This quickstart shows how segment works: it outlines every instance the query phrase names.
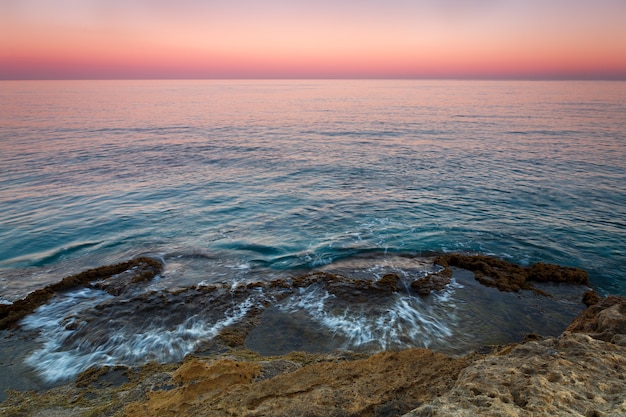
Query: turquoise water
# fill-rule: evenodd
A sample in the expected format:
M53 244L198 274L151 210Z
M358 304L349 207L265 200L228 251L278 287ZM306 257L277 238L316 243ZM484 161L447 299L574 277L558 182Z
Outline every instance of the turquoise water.
M298 350L326 352L337 349L369 352L424 346L451 354L465 354L483 344L502 344L520 340L528 333L557 336L581 309L579 288L545 287L559 297L540 297L530 292L507 294L479 285L469 272L457 272L446 289L423 298L408 289L410 282L434 270L430 255L443 252L475 252L525 264L543 261L584 268L590 272L591 285L601 293L626 294L626 82L344 81L46 81L0 82L0 303L9 303L72 273L146 254L163 259L165 270L151 282L133 285L115 297L94 286L61 293L21 321L20 328L2 333L0 349L9 360L0 363L0 389L35 389L63 383L93 365L138 366L148 361L175 362L213 340L223 330L256 313L258 321L246 338L245 346L268 356ZM251 281L285 280L315 269L348 277L341 296L320 285L297 287L243 285ZM350 279L374 280L391 271L399 276L401 290L387 295L364 295Z
M0 302L10 302L38 286L84 268L114 262L147 253L168 259L170 285L212 279L237 280L249 275L307 269L366 254L427 254L452 251L471 251L525 264L543 261L585 268L590 274L592 286L603 293L626 294L626 112L626 82L349 81L296 81L45 81L0 82Z

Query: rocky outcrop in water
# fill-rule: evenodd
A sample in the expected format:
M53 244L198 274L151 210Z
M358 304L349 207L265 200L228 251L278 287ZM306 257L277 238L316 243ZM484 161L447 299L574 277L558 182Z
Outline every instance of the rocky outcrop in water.
M421 295L429 295L433 291L438 291L443 290L446 286L450 284L453 273L452 269L446 266L443 270L436 273L429 274L412 282L411 284L411 288Z
M137 369L102 369L86 372L74 383L42 393L13 393L0 407L0 414L8 416L38 415L91 416L192 416L200 415L223 416L365 416L369 417L474 416L479 415L533 417L546 416L626 416L626 347L592 337L600 335L617 341L626 322L626 297L609 297L584 313L560 337L532 340L514 345L494 347L459 358L455 358L423 349L412 349L395 352L386 352L366 357L338 353L323 355L300 353L268 358L243 349L213 348L213 354L189 356L181 365L150 365Z
M533 286L531 282L549 282L564 283L588 285L588 273L582 269L542 263L538 263L529 267L525 267L507 262L493 257L480 255L447 254L435 257L434 262L444 267L444 270L452 266L472 271L479 282L484 285L497 288L502 291L518 291L522 289L531 290L541 294L546 295L543 291Z
M280 356L262 356L245 348L246 335L255 324L254 313L235 326L224 328L219 335L179 363L158 365L154 363L139 367L98 367L83 372L74 382L42 392L11 392L8 399L0 405L0 415L13 416L37 415L90 416L293 416L365 416L369 417L464 416L484 415L532 417L545 416L626 416L626 348L623 344L626 326L626 299L622 297L599 299L587 295L588 307L560 337L544 338L534 336L519 344L485 347L463 357L454 357L424 349L412 349L368 355L345 352L318 354L295 352ZM228 292L229 297L246 297L256 288L275 289L277 295L311 285L322 285L332 294L353 302L398 291L400 277L390 274L373 281L347 281L340 276L324 273L312 273L286 280L252 283L232 289L217 285L186 289L164 294L149 292L142 295L140 306L157 314L160 306L174 303L181 315L192 305L206 305L207 311L221 308L215 301L221 292ZM132 278L120 272L104 281L110 294L124 294ZM558 281L564 272L559 269L551 273Z
M59 282L47 286L31 293L26 297L7 305L0 303L0 330L13 327L21 319L50 300L57 293L80 287L90 286L93 282L95 286L100 285L102 289L115 295L121 293L129 284L149 281L162 271L163 264L153 258L141 257L129 261L88 270L65 278ZM109 279L116 282L108 283L103 281Z
M531 284L534 282L566 283L584 285L588 285L588 273L582 269L542 263L538 263L529 267L525 267L507 262L493 257L481 255L453 254L444 254L435 258L434 263L443 267L441 271L429 274L411 282L411 288L421 295L429 295L431 291L440 291L450 284L453 275L452 266L473 272L476 280L485 286L494 287L502 291L513 292L523 290L530 290L542 295L549 295Z

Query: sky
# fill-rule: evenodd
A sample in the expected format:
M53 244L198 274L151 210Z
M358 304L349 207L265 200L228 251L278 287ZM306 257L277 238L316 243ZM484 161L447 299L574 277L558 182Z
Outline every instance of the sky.
M626 79L626 0L256 0L0 0L0 79L143 79L266 78L451 78L474 79Z

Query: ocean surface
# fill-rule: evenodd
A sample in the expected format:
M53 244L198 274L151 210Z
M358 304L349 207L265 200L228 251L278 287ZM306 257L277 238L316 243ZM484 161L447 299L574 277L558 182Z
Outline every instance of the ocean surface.
M583 82L375 80L204 81L0 81L0 303L10 303L43 286L84 269L148 255L164 260L166 268L151 290L165 290L220 282L231 285L331 268L374 278L389 270L409 275L418 266L406 265L411 256L420 259L445 251L487 254L526 266L539 261L583 268L589 272L591 286L602 294L626 294L626 82ZM409 339L448 343L453 334L455 289L472 285L456 282L428 305L398 307L398 315L381 319L381 329L393 321L407 323L429 317ZM57 344L35 352L27 359L36 366L53 351L67 356L66 336L58 336L58 318L93 306L102 295L85 290L55 301L23 324L40 332L46 342L58 337ZM278 318L302 310L317 314L319 326L350 328L347 347L359 346L354 336L370 323L344 313L331 315L324 304L328 294L316 289L275 307ZM108 363L121 356L99 350L101 357L87 351L75 372L85 369L85 363ZM381 350L400 339L372 328L365 344L381 339ZM225 313L224 320L235 320L255 301L249 298ZM195 341L218 332L215 322L198 333L181 352L193 350ZM40 372L53 372L72 361L64 356ZM396 310L381 306L382 315ZM403 298L398 305L418 302Z

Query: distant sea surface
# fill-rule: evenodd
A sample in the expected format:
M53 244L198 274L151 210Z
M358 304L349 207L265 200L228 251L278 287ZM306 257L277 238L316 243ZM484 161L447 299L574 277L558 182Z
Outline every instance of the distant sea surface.
M194 259L171 270L168 279L187 283L210 279L213 270L226 280L265 271L304 270L367 254L428 254L457 251L487 254L525 265L541 261L585 268L590 273L591 285L602 293L626 294L626 82L344 81L288 81L0 81L0 302L11 302L33 289L83 269L146 254L173 259ZM213 269L201 264L199 259L211 260Z

